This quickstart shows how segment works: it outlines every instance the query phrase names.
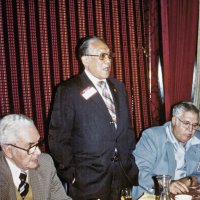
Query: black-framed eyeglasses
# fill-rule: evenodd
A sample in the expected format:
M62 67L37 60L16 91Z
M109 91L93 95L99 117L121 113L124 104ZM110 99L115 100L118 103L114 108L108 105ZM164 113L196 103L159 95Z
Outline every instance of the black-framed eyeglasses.
M22 150L26 151L28 155L30 155L34 153L35 153L36 149L41 147L44 143L44 141L45 140L41 139L37 142L39 143L37 143L32 146L31 146L27 149L11 144L7 144L9 145Z
M182 124L185 129L189 129L192 125L192 129L195 130L197 130L200 126L200 124L198 123L191 124L189 121L184 121L177 117L176 117Z
M98 55L93 55L87 54L83 56L92 56L99 57L100 60L105 60L107 58L111 60L112 59L116 56L115 55L114 53L101 53Z

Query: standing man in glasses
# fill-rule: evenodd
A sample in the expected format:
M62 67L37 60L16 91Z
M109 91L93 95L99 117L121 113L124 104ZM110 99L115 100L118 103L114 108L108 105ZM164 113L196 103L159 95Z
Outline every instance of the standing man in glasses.
M120 200L120 192L123 187L131 187L137 178L137 168L135 164L134 157L131 153L135 146L133 129L131 128L127 97L124 84L117 80L109 77L111 69L111 62L113 55L104 40L97 37L89 37L81 45L79 49L79 57L85 69L83 73L63 83L58 89L56 95L50 124L49 137L49 145L51 153L58 164L58 172L61 178L69 184L69 195L75 200L87 200L91 199L112 200Z
M154 181L156 175L170 175L172 179L170 186L170 192L174 194L185 193L189 192L188 187L193 186L200 183L200 131L196 130L199 128L199 111L193 103L189 102L181 102L173 106L172 117L171 121L166 123L162 126L153 127L145 130L136 146L136 148L133 154L135 157L137 165L139 169L139 186L133 188L133 200L137 199L143 192L154 193L155 191L155 186Z
M37 200L70 200L71 198L66 196L66 194L62 184L56 173L56 170L54 166L53 161L49 155L41 153L39 146L41 144L40 140L40 136L32 120L23 115L13 114L3 117L0 121L0 145L2 150L0 152L0 200L15 200L13 199L21 200L28 200L32 199Z

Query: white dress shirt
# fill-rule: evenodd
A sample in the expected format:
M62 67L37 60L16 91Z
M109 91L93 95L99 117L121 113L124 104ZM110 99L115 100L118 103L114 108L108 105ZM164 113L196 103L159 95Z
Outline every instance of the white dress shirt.
M175 158L176 162L176 166L175 175L174 179L177 180L186 176L186 168L185 157L185 153L186 151L185 146L178 142L178 140L177 140L172 132L171 126L171 124L167 130L167 134L169 139L172 143L174 147Z
M101 81L105 81L106 82L106 86L109 92L110 96L112 99L113 100L112 94L109 87L107 82L106 79L99 79L92 75L89 71L85 69L85 72L87 76L95 86L97 90L102 97L103 98L102 94L102 90L100 86L97 84Z
M8 164L11 171L12 176L14 184L16 187L17 189L20 183L20 179L19 178L20 174L22 171L26 172L27 176L26 181L27 183L29 179L28 170L25 171L16 166L10 159L6 158L6 160Z

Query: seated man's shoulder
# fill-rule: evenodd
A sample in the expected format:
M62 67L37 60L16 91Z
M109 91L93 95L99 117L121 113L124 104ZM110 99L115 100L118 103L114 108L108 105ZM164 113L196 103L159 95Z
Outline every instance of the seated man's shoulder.
M49 154L45 153L42 153L39 157L38 162L39 162L38 166L35 170L35 171L39 176L46 177L51 175L49 174L53 174L51 173L56 171L56 169L52 158Z
M156 126L150 127L148 128L143 131L143 134L150 135L154 136L155 135L163 136L161 135L165 134L166 130L166 124L160 126Z
M167 136L166 131L166 126L165 124L161 126L158 126L150 127L144 130L141 135L139 141L143 141L142 144L145 141L152 141L152 143L156 143L158 144L161 142L159 141L165 140Z
M46 153L42 153L39 157L39 164L40 166L44 166L48 165L53 166L54 165L52 157L48 154Z
M200 139L200 130L198 130L195 132L195 136L199 139Z

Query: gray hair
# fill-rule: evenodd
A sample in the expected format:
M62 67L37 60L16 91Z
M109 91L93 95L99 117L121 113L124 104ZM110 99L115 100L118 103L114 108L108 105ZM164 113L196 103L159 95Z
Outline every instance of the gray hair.
M103 38L98 37L96 36L92 36L94 37L89 37L85 39L83 43L81 45L78 52L78 57L81 58L81 57L90 53L89 50L91 43L95 42L96 41L101 41L106 44L106 43Z
M16 142L19 136L20 132L19 130L23 128L23 129L30 126L35 127L34 122L29 118L24 115L20 114L11 114L4 116L0 121L0 145L7 144L11 144Z
M199 109L191 102L181 102L175 105L174 106L172 111L172 115L176 117L180 117L183 113L184 112L188 112L186 111L192 112L197 114L199 118Z

